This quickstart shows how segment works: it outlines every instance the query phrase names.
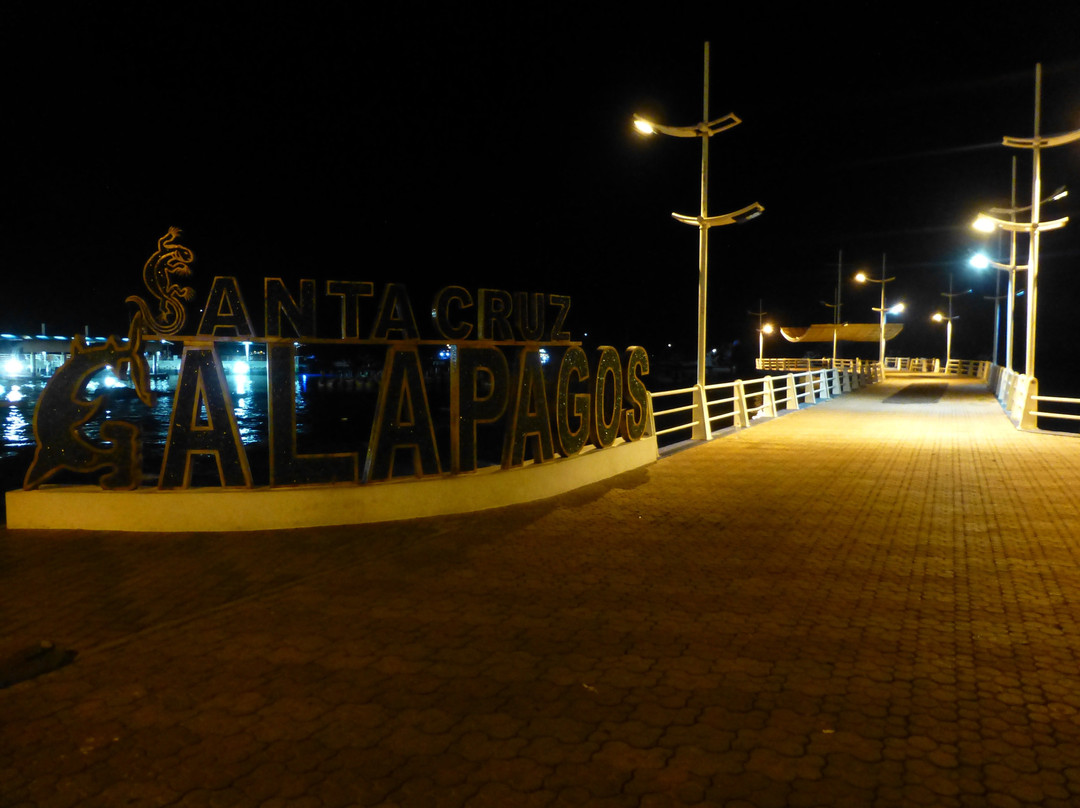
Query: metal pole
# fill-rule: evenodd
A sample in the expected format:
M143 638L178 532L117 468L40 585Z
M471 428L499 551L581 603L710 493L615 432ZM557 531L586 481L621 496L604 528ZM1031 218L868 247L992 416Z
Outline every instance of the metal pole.
M948 309L947 332L946 371L951 359L951 341L952 333L953 311L952 305L953 301L953 275L950 271L949 278Z
M840 322L841 290L842 254L842 248L839 252L838 265L838 273L835 300L833 342L832 367L836 369L837 363L837 355L838 329Z
M763 307L763 302L759 297L759 305L758 312L759 322L758 326L759 340L759 360L763 359L763 338L764 334L763 325L763 318L765 313Z
M1041 168L1039 140L1041 111L1041 64L1036 64L1035 83L1035 104L1033 150L1033 166L1031 224L1027 285L1027 306L1028 310L1025 373L1029 378L1035 378L1035 356L1039 238L1038 225L1040 221L1041 181Z
M1000 290L1000 283L1001 277L999 271L995 270L995 294L994 298L995 304L994 334L993 339L992 365L998 365L998 350L1000 334L1000 303L1001 299Z
M886 283L885 279L886 261L886 255L883 253L882 265L880 306L879 341L879 350L880 371L883 379L885 375L885 326L886 322L885 303L885 289Z
M763 319L766 313L763 308L763 301L759 297L759 306L757 311L747 313L758 317L758 325L757 329L759 337L759 368L763 357L763 346L764 326Z
M705 362L706 358L707 277L708 237L708 226L703 222L707 216L708 174L708 153L710 136L702 135L701 197L700 212L702 222L699 226L699 285L698 308L697 383L703 387L706 383ZM704 67L703 124L709 122L709 42L704 43Z
M1011 371L1013 367L1014 325L1016 288L1016 243L1017 235L1015 231L1010 231L1009 283L1008 291L1006 335L1006 367ZM1011 222L1016 222L1016 189L1017 159L1014 155L1012 160L1011 195L1010 206L1012 210L1010 217Z

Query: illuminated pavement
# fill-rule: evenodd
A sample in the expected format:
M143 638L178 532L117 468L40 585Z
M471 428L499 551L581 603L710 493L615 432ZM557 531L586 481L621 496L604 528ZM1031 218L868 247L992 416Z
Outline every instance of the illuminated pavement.
M1018 433L982 387L968 382L884 401L915 380L897 379L666 458L640 473L543 503L467 517L381 526L235 535L121 535L0 533L0 657L45 638L79 653L72 665L0 691L0 806L347 806L351 805L630 806L1070 806L1080 802L1080 439Z

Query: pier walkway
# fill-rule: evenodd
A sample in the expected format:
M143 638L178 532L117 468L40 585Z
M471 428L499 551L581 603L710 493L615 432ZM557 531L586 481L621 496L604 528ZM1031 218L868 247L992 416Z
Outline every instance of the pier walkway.
M541 503L466 516L359 527L234 534L109 534L0 531L0 658L44 639L77 653L73 663L0 690L0 806L577 806L1072 806L1080 802L1080 445L1078 439L1018 432L978 381L901 376L669 456L638 472Z

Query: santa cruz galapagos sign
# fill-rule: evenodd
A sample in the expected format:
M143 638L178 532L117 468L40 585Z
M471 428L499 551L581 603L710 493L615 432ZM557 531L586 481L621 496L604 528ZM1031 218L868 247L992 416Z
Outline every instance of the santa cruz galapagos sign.
M164 340L183 344L157 485L161 489L193 488L192 464L210 461L218 487L237 488L359 484L415 476L453 475L478 469L479 433L501 435L500 466L506 469L578 455L589 444L600 449L641 439L649 416L645 381L650 362L643 348L600 347L591 357L567 330L570 297L556 293L447 286L438 291L420 316L404 284L345 279L263 279L261 306L252 307L236 277L215 276L202 296L190 284L194 257L173 227L161 239L142 271L148 295L127 298L133 314L128 335L91 347L79 336L73 340L70 357L47 383L34 415L36 452L23 488L36 489L62 471L96 476L103 489L135 489L144 478L142 429L135 423L105 418L92 438L86 427L103 413L103 398L87 398L87 384L107 366L125 374L139 399L148 406L154 401L146 345ZM299 346L310 353L350 346L379 354L378 392L366 447L344 446L333 452L303 453L297 449L297 371ZM265 346L268 468L253 476L248 446L241 437L220 351L239 342ZM431 363L422 357L439 351L448 361L448 400L434 403L429 396ZM197 311L199 322L189 325L189 313Z

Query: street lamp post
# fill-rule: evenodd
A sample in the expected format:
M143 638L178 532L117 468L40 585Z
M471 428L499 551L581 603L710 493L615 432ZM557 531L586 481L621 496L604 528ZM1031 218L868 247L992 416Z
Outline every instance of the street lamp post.
M970 289L960 292L953 293L953 276L950 272L949 281L949 293L940 293L948 299L948 316L942 315L940 312L935 314L932 319L938 322L946 321L946 357L945 368L947 373L949 364L951 360L951 343L952 339L953 321L959 317L953 315L953 298L961 296L972 292L974 290Z
M952 323L953 319L952 315L947 317L938 312L933 315L932 319L937 322L946 321L946 334L947 344L945 368L945 372L947 372L950 359L951 349Z
M995 294L992 296L983 295L984 299L993 300L995 304L994 311L993 345L992 352L992 365L998 365L998 351L1000 339L1000 310L1001 302L1005 297L1000 291L1001 277L1000 272L995 272ZM983 268L989 265L989 261L985 264L979 264ZM976 261L973 257L972 262Z
M1013 365L1014 325L1015 313L1016 283L1016 240L1018 234L1014 231L1009 234L1010 238L1008 299L1006 307L1006 349L1007 367L1011 372ZM1017 161L1014 155L1012 162L1011 192L1010 201L1010 221L1015 223L1016 215L1016 175ZM995 352L996 350L996 330L995 332Z
M1027 285L1027 335L1025 373L1029 378L1035 378L1035 353L1037 298L1037 284L1040 232L1062 226L1067 222L1068 218L1044 223L1040 222L1041 188L1041 149L1066 144L1080 140L1080 130L1056 136L1041 136L1041 87L1042 75L1041 64L1035 64L1035 95L1034 130L1032 138L1003 137L1003 144L1009 147L1031 149L1033 154L1032 199L1030 224L1022 228L1030 233Z
M1015 299L1015 278L1017 270L1025 267L1016 267L1016 231L1009 233L1010 239L1010 248L1009 261L1007 265L991 261L980 254L972 258L970 264L980 270L992 265L995 269L995 317L992 362L997 366L998 360L1000 313L1000 304L1003 297L1007 299L1006 312L1006 368L1012 370ZM1017 160L1015 155L1012 160L1010 207L1005 209L999 208L991 208L990 213L1009 213L1010 221L1014 223L1018 210L1016 206L1016 190ZM1008 295L1003 296L1000 291L1000 271L1009 271Z
M764 335L773 333L774 329L771 323L764 323L763 319L767 312L763 310L762 301L759 299L758 311L748 313L758 317L758 326L757 330L759 338L759 346L758 369L761 369L763 357Z
M1037 274L1039 241L1039 235L1043 232L1060 228L1066 225L1069 220L1068 216L1045 222L1038 222L1035 211L1041 206L1038 204L1030 206L1033 220L1029 223L1002 220L982 213L973 225L977 230L990 231L997 228L1013 233L1026 232L1030 234L1029 260L1027 265L1016 265L1012 262L1008 265L990 262L996 269L1010 270L1010 289L1015 287L1014 275L1017 270L1027 270L1027 312L1025 374L1033 378L1035 367L1035 320L1037 309L1037 282L1034 278ZM1010 317L1007 351L1011 366L1012 324ZM1064 195L1062 194L1040 202L1052 201ZM1010 294L1010 312L1013 307L1012 294Z
M1006 314L1006 368L1013 370L1016 283L1016 272L1028 270L1029 264L1016 265L1017 250L1016 239L1017 233L1056 229L1067 223L1068 217L1039 224L1032 213L1032 224L1016 222L1017 214L1035 210L1033 205L1016 207L1016 157L1012 162L1011 206L1006 208L992 207L985 213L980 213L972 226L977 230L988 233L997 230L1008 232L1010 236L1010 255L1008 264L987 260L985 264L1009 273ZM1059 200L1069 195L1067 189L1063 185L1041 201L1040 205ZM1033 348L1029 356L1033 367L1034 331L1029 327L1027 334L1027 344ZM1030 325L1034 313L1031 307L1029 297L1028 320ZM996 217L1008 214L1008 222ZM995 362L996 358L996 338L995 334Z
M838 331L841 321L841 293L842 251L840 249L837 270L837 281L833 303L821 302L827 307L833 309L833 341L832 362L831 367L835 368L837 364L837 355Z
M885 360L885 336L886 314L890 312L897 313L903 310L903 304L899 303L890 308L885 306L885 285L896 277L885 278L886 257L883 252L881 276L880 280L871 278L863 272L858 273L855 279L859 282L879 283L881 288L880 299L880 306L872 309L880 314L879 328L879 359L881 378L884 379L886 375Z
M697 384L703 387L706 382L706 340L708 231L710 227L740 223L763 213L764 208L756 202L739 210L729 213L710 217L707 212L708 182L708 161L709 141L712 136L738 125L742 121L734 113L709 121L709 42L704 45L704 85L702 122L694 126L682 127L661 125L634 114L634 127L643 134L652 134L656 132L676 137L700 137L702 142L701 187L700 212L698 216L671 214L678 221L697 226L699 230L698 338L697 345Z

